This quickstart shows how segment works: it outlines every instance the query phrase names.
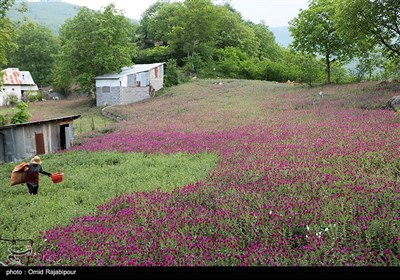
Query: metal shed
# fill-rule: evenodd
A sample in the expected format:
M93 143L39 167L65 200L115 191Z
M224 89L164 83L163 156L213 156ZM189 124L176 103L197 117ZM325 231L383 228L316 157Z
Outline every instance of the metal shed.
M96 106L105 106L119 104L127 104L147 99L154 95L156 91L160 90L163 86L164 70L164 63L142 64L137 64L130 67L122 68L120 73L116 73L108 74L96 77Z
M61 150L65 150L73 146L74 132L73 121L81 116L79 115L72 115L74 116L69 116L32 122L2 126L0 128L0 163L9 162L19 162L36 155L47 154Z

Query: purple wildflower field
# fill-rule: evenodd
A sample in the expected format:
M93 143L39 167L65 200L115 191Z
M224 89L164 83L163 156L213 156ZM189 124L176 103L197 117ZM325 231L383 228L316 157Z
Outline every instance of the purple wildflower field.
M171 93L150 101L111 108L114 114L124 116L125 120L117 124L113 132L88 138L83 144L73 149L89 151L109 150L122 152L169 153L186 152L192 154L203 152L217 153L221 159L206 180L175 189L170 193L158 191L130 193L117 197L105 205L100 205L95 215L75 218L68 227L58 227L43 233L44 244L37 253L34 263L38 265L91 266L400 266L400 114L394 111L363 108L387 101L394 93L375 84L324 87L324 100L317 95L319 91L286 85L252 81L226 81L221 86L205 80L186 84L171 89Z

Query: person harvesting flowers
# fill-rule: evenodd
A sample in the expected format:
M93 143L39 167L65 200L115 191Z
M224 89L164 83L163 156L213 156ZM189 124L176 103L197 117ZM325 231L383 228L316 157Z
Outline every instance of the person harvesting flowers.
M35 195L38 193L39 183L39 173L46 175L50 177L51 173L44 171L42 166L42 162L39 156L36 156L31 159L30 163L25 166L24 169L26 172L26 184L28 188L30 194Z

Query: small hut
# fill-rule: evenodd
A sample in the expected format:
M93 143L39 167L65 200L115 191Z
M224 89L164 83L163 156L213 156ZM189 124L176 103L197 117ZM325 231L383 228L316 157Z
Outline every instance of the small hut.
M74 116L69 116L25 123L0 126L0 163L9 162L19 162L36 155L47 154L55 152L59 150L64 150L73 146L74 132L73 121L79 118L81 115L72 115Z

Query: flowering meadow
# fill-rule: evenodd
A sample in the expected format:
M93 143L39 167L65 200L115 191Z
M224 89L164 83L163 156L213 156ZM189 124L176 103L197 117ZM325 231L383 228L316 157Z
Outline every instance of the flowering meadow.
M382 109L383 104L400 90L398 85L367 83L306 89L298 86L257 81L226 80L217 83L211 80L200 80L168 89L162 96L140 103L109 108L109 112L121 116L124 120L116 124L110 133L91 136L73 150L92 152L105 151L148 154L207 153L218 155L218 161L205 179L176 188L169 192L159 190L130 192L119 195L99 206L94 214L77 217L69 224L55 227L42 233L43 244L36 251L34 265L89 266L400 266L400 113Z

